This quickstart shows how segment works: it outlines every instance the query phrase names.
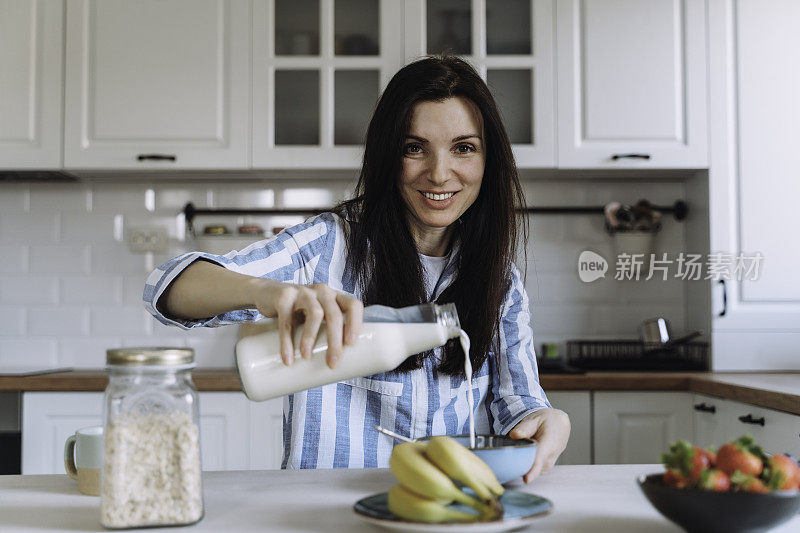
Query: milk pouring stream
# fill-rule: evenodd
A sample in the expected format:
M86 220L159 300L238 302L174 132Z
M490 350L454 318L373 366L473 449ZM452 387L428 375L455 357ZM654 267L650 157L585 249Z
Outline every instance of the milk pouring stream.
M458 338L462 333L454 303L440 305L429 303L398 309L382 306L369 306L364 309L364 322L356 345L344 345L342 356L334 370L328 367L325 360L327 341L324 324L320 329L310 359L303 359L296 348L293 365L285 366L280 355L280 341L277 329L277 321L265 321L262 332L240 339L236 345L236 361L243 388L248 398L255 401L261 401L355 377L370 375L393 370L411 355L444 345L451 338ZM293 341L295 348L299 345L301 328L297 328Z

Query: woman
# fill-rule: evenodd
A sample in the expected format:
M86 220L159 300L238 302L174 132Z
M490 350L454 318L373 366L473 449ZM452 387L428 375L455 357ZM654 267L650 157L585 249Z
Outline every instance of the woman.
M527 296L514 260L517 240L517 206L524 204L510 145L495 102L481 77L466 62L454 57L430 57L407 65L393 77L379 100L367 132L364 159L354 199L269 239L221 257L197 252L177 257L153 271L145 287L144 298L149 310L162 322L183 327L213 326L277 316L284 363L293 364L292 330L302 324L299 353L308 358L323 319L330 344L325 358L333 368L341 357L343 344L352 344L360 331L363 303L400 307L430 301L456 303L461 324L471 338L476 431L539 440L539 452L524 481L528 482L552 466L566 445L570 428L567 414L551 408L538 382ZM376 423L413 438L434 434L466 434L468 409L461 348L453 341L444 348L410 357L394 371L290 394L284 400L284 468L387 466L393 442L371 428Z

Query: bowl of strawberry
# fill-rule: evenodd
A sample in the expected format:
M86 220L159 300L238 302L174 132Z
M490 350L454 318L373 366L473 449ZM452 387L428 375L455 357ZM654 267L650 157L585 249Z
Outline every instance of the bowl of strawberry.
M764 452L750 436L744 436L734 441L723 445L715 452L681 441L671 444L668 453L661 455L666 472L639 477L639 485L646 497L660 513L689 532L724 533L765 531L793 518L800 510L800 466L794 458L785 454L770 455Z

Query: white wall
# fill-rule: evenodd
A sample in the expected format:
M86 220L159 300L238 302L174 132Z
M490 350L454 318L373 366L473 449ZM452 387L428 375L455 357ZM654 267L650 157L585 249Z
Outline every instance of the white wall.
M188 200L199 207L253 207L330 205L346 196L352 185L351 181L271 181L267 183L142 183L18 184L0 183L0 360L6 363L32 362L91 368L102 367L107 347L172 344L194 346L200 366L232 366L236 329L232 327L184 331L159 324L142 308L141 293L146 274L155 266L193 246L191 241L182 241L185 226L178 214ZM533 219L527 278L537 344L577 338L635 338L637 324L644 318L662 314L671 321L677 334L685 329L687 281L614 281L611 240L603 231L600 215L537 215ZM641 197L665 205L685 196L682 181L603 181L556 179L524 182L529 205L601 205L614 199L633 204ZM169 253L160 256L130 254L125 239L130 226L158 224L168 226L172 243ZM577 278L577 255L589 248L608 258L611 268L606 278L586 285ZM685 241L685 227L668 217L656 241L656 251L680 251ZM232 228L245 219L235 217L197 217L197 228L213 222L223 222ZM303 217L280 220L254 217L249 219L266 227L300 221Z

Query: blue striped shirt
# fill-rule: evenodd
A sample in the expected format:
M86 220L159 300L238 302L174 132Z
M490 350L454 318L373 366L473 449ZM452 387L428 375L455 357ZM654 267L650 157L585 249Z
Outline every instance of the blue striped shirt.
M282 468L387 467L394 441L372 429L376 424L412 438L446 434L468 434L468 409L466 379L439 373L436 368L442 350L436 349L433 358L426 359L422 368L403 374L391 372L356 378L285 396L283 408L283 434L284 450ZM201 257L239 273L298 284L324 283L335 289L360 298L354 273L346 268L346 244L341 219L335 214L325 213L285 230L275 237L254 243L241 250L221 255L193 252L176 257L155 269L146 280L143 296L146 308L162 323L187 329L202 326L213 327L262 319L257 310L236 310L203 320L172 319L161 314L154 306L170 282L185 268ZM491 353L485 363L472 378L476 433L507 434L523 417L550 404L539 384L530 319L529 302L518 270L515 266L512 270L512 283L502 310L500 329L500 354ZM451 256L434 288L433 300L450 284L455 273L455 261Z

